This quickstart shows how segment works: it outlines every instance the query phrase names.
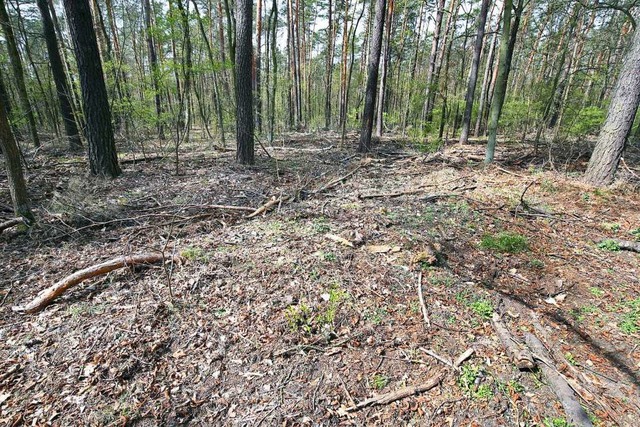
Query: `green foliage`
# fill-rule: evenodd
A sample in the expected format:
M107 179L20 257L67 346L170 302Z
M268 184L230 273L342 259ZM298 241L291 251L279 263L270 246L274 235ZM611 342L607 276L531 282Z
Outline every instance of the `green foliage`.
M565 358L569 364L573 366L577 366L578 364L578 363L573 354L569 352L565 353Z
M328 297L327 306L323 312L319 314L317 318L317 322L321 325L325 325L333 328L336 315L343 301L348 300L349 296L347 292L336 286L335 286L330 289L328 293Z
M640 240L640 227L631 231L630 234L632 234L635 238L636 240Z
M310 334L312 330L312 309L303 301L296 305L290 305L285 311L285 317L291 331L294 332L302 331L306 334Z
M374 374L370 380L370 384L373 389L380 390L386 386L389 382L389 378L384 375L380 374Z
M577 136L577 137L597 134L605 120L606 116L606 112L604 109L594 106L590 106L580 110L572 125L568 128L568 133L573 136Z
M484 319L489 319L493 314L493 307L490 301L483 299L478 299L469 305L472 311L477 315Z
M528 264L530 268L541 269L545 267L545 266L544 262L538 259L531 259Z
M460 374L458 378L458 384L464 393L475 399L486 399L493 396L493 392L490 386L486 384L478 385L480 379L484 376L481 368L471 364L466 364L461 367Z
M608 231L615 232L619 231L621 227L620 224L616 223L612 223L604 222L605 223L601 223L600 225L602 229Z
M620 249L619 245L615 240L611 239L606 239L597 244L597 248L604 250L613 252L621 250Z
M592 295L599 298L603 296L604 295L604 291L601 289L597 287L591 287L589 290Z
M196 261L207 262L209 259L209 255L204 252L203 248L190 246L181 251L180 255L188 260L192 261Z
M573 427L573 425L569 423L566 419L560 418L544 418L543 423L544 427Z
M485 235L482 239L481 244L481 248L503 253L516 253L528 250L528 242L525 236L515 233L508 232L504 231L494 235Z
M634 334L640 331L640 297L635 299L623 305L627 307L632 311L623 314L622 318L618 326L623 333L628 334Z

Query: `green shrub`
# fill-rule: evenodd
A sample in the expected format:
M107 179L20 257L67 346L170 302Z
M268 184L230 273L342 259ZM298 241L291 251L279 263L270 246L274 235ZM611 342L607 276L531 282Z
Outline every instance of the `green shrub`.
M528 250L528 242L526 237L516 233L506 232L501 232L494 235L486 235L482 238L481 245L483 249L491 250L504 253L516 253Z
M569 134L576 136L580 136L597 134L605 120L606 116L606 111L598 107L592 106L581 109L574 122L568 130Z

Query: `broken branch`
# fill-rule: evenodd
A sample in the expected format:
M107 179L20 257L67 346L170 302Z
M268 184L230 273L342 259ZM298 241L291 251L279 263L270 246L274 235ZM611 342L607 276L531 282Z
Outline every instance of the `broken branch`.
M114 270L124 267L142 264L149 264L171 260L177 261L180 257L176 255L168 258L161 253L146 254L122 256L78 271L66 277L50 287L43 290L29 303L25 305L12 307L13 311L32 314L39 311L45 307L68 289L77 284L87 279L108 273Z
M418 277L418 282L417 286L420 305L423 316L425 323L428 328L431 326L430 321L425 303L422 290L422 271L420 271Z
M14 218L7 221L0 223L0 232L1 234L4 230L20 224L25 224L24 219L22 218Z
M499 338L506 350L509 357L519 370L529 370L535 367L533 356L524 348L519 343L508 330L497 313L494 313L492 319L492 324Z
M340 415L346 415L346 413L355 411L369 406L380 405L384 405L431 389L440 384L444 377L444 373L440 373L424 384L405 387L399 390L376 396L365 400L353 406L344 409L340 411Z

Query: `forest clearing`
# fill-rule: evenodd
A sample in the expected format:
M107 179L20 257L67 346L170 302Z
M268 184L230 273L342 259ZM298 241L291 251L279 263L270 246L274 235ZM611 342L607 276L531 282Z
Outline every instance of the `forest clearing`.
M30 164L41 225L26 234L9 230L0 236L3 251L0 338L1 424L116 425L543 425L567 419L555 385L538 369L520 371L496 329L493 313L500 314L502 327L519 342L529 333L544 343L546 363L568 381L575 399L596 425L633 425L640 415L638 366L640 362L638 253L613 248L611 239L636 240L640 218L637 175L624 171L629 183L599 190L579 182L572 173L554 172L543 157L532 157L530 146L507 144L497 154L498 165L485 168L480 161L483 145L453 143L437 153L422 153L386 137L367 158L353 154L354 143L342 144L338 135L294 135L258 154L255 167L236 166L232 152L189 150L183 175L175 176L171 158L123 164L123 176L116 181L86 180L81 159L43 150ZM25 316L10 309L30 301L41 290L76 271L122 255L163 252L168 260L177 253L180 262L126 268L88 280L70 289L39 314ZM430 389L387 404L349 410L370 397L432 382ZM260 215L247 219L249 213L274 197L279 202ZM208 208L215 205L248 207L247 212ZM423 315L417 287L420 278L425 311ZM637 168L637 152L626 159ZM563 168L584 167L574 161ZM463 352L467 357L453 367Z
M0 426L496 426L545 427L638 426L640 415L640 59L639 0L0 0Z

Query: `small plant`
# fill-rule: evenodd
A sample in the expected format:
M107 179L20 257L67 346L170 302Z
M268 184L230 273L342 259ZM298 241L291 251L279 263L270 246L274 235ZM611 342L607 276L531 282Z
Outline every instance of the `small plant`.
M620 224L616 223L609 223L605 222L600 224L601 228L606 231L616 232L620 230L621 227Z
M321 255L324 260L330 262L334 262L337 260L337 256L334 253L330 252L322 252Z
M582 193L581 197L584 202L589 202L591 198L591 195L588 193Z
M481 368L471 364L466 364L462 366L458 380L458 384L466 394L474 398L481 399L493 396L493 392L490 386L485 384L481 385L478 385L481 379L484 375Z
M374 375L373 375L370 381L371 387L377 390L380 390L384 388L389 382L389 378L384 375L380 374L376 374Z
M483 299L478 299L470 304L470 307L475 314L485 319L490 319L493 313L493 308L491 302L487 300Z
M598 298L601 298L603 295L604 297L604 291L601 289L597 287L591 287L589 290L592 295Z
M624 314L620 323L619 322L619 327L622 332L626 334L634 334L640 331L640 310L634 310L634 311Z
M640 227L631 231L630 234L631 234L637 239L635 240L640 240Z
M541 269L545 267L545 266L544 262L538 259L531 259L528 264L530 268Z
M318 316L317 320L320 325L325 326L325 325L331 328L334 326L335 317L340 306L342 302L349 298L349 294L337 286L334 286L329 290L328 295L328 304L325 310L320 314Z
M571 315L577 320L575 321L581 322L585 320L586 316L594 314L598 311L598 308L592 305L587 305L579 308L575 308L571 310Z
M554 183L554 182L548 179L543 179L541 183L541 190L545 193L549 194L553 194L557 192L559 190L558 189Z
M204 262L208 261L209 257L202 248L190 246L184 249L180 254L183 257L190 261L200 261Z
M578 363L575 358L575 357L572 353L568 352L564 355L568 363L573 366L577 366L578 364Z
M566 419L560 418L544 418L543 423L544 427L573 427Z
M312 310L305 302L301 302L297 305L290 305L285 311L285 318L292 332L297 332L301 330L306 334L310 334L312 330Z
M313 224L313 229L317 234L325 233L329 232L331 229L325 217L320 217L314 221Z
M620 249L619 245L615 240L611 239L606 239L597 244L597 248L604 250L613 252L621 250Z
M485 235L482 239L481 244L481 248L503 253L516 253L526 251L528 248L528 243L527 238L517 233L505 232L501 232L495 235Z
M379 325L383 323L384 320L389 314L386 308L382 307L378 307L374 311L365 313L364 318L369 321L375 325ZM419 310L419 306L415 309Z

